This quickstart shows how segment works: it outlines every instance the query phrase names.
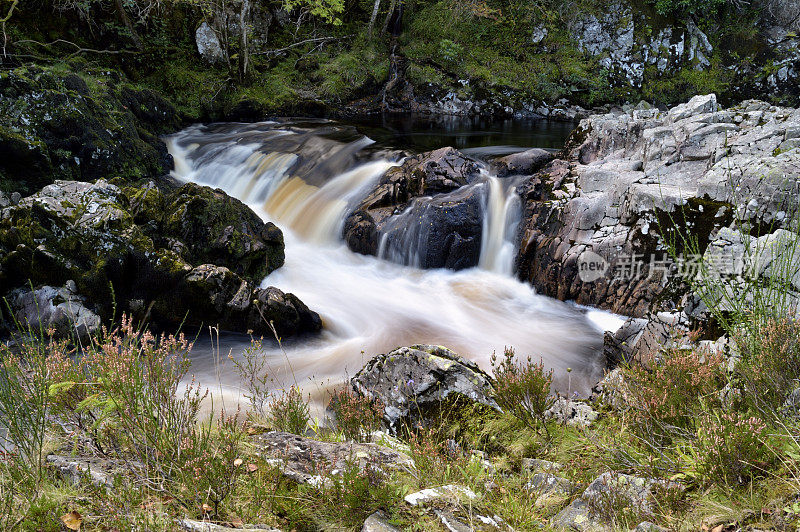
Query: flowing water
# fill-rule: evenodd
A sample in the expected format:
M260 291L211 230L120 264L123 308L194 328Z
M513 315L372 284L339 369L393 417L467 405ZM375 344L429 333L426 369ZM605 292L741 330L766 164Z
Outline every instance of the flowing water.
M388 168L401 163L403 155L391 143L391 130L383 124L369 128L316 120L289 120L254 124L217 124L191 127L166 139L175 161L175 178L221 188L249 205L266 220L274 221L285 233L286 264L263 280L262 286L274 286L293 293L321 315L326 329L319 335L284 342L284 352L271 344L265 351L276 389L296 382L321 405L329 389L356 373L371 356L404 345L431 343L444 345L488 369L491 354L512 345L518 353L543 358L547 366L554 369L559 389L585 393L602 370L602 330L617 327L619 319L606 313L583 309L536 294L531 287L513 278L514 241L522 210L513 178L498 178L486 170L475 184L483 203L483 234L478 267L457 271L441 269L424 270L414 267L418 237L402 240L405 249L381 255L389 260L355 254L344 245L341 235L345 217ZM202 336L193 353L193 374L206 385L218 383L220 394L228 401L242 396L239 379L227 356L239 357L251 341L245 336L227 333L212 341ZM538 145L553 148L532 132L528 137L489 130L482 133L478 142L464 145L476 158ZM439 145L428 136L424 145L398 142L404 149L419 150L451 145L461 130L438 132ZM560 136L545 135L554 146L568 133L559 131ZM380 143L358 131L367 129ZM573 370L567 380L566 367Z

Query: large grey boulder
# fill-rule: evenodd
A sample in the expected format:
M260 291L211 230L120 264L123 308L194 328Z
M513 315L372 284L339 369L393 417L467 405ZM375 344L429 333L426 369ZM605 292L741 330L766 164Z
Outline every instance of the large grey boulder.
M498 406L493 398L494 390L489 376L474 363L460 357L448 349L440 346L415 345L408 347L401 347L389 353L375 356L350 380L356 392L371 400L379 399L384 406L383 419L390 428L395 429L400 421L417 419L427 408L435 407L453 393L475 402L499 410Z
M200 24L195 33L196 43L198 52L203 59L209 63L213 64L225 61L226 56L215 30L205 21Z
M55 338L76 338L82 341L86 341L90 335L99 330L101 326L101 318L87 306L85 298L79 295L73 281L68 281L64 287L43 286L33 290L23 289L12 292L7 299L16 322L25 329L29 327L37 334L53 331Z
M539 148L534 148L502 157L501 157L492 162L499 176L518 174L521 175L530 175L541 169L544 165L553 160L555 156L553 152Z
M600 307L641 319L661 310L683 309L693 265L698 259L685 250L681 261L674 261L668 252L672 237L692 234L703 248L740 219L791 232L790 215L799 205L800 149L786 144L800 125L800 110L774 106L760 101L747 101L728 109L721 109L714 95L702 95L664 112L642 106L583 119L559 159L544 167L522 185L525 206L517 264L520 277L531 282L542 293L562 299Z

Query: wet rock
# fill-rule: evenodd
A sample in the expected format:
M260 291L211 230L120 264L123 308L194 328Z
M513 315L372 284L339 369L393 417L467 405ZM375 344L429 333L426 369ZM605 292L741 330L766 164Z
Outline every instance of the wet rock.
M283 337L318 331L323 327L319 315L311 311L294 294L286 294L274 287L255 288L247 281L225 267L205 264L192 269L185 277L173 295L164 297L156 310L162 320L183 320L183 316L177 314L170 308L175 300L181 300L185 308L192 309L187 320L190 324L218 325L225 330L244 331L251 330L257 334L272 336L271 322L279 336Z
M558 397L553 404L545 413L545 417L570 426L574 426L582 428L587 428L597 419L598 415L589 404L582 402L570 400L562 397Z
M204 21L198 27L195 33L195 38L198 52L203 59L209 63L214 64L224 62L226 58L226 54L222 47L218 37L215 31L208 23Z
M260 454L279 467L284 475L299 483L318 485L325 482L325 475L339 475L349 467L357 466L362 473L369 469L384 473L394 470L408 471L414 468L414 462L408 455L386 447L368 443L357 443L350 441L338 443L323 442L285 432L269 432L254 436L250 440Z
M538 148L533 148L525 151L509 155L496 159L493 163L497 170L498 176L513 175L530 175L538 171L546 164L553 160L554 156L553 152Z
M375 512L366 519L363 525L361 532L400 532L400 529L390 524L385 515L381 512Z
M662 495L667 491L681 492L684 488L679 484L661 480L649 479L611 472L605 472L591 483L581 495L552 519L551 526L558 530L574 530L581 531L614 530L613 524L607 521L622 504L633 512L643 518L651 517L657 507L654 498Z
M12 292L7 299L16 322L25 329L29 327L34 331L40 331L44 332L53 329L55 338L76 338L84 343L94 333L100 329L101 319L97 314L85 306L87 301L77 293L74 281L68 281L63 288L43 286L32 291L28 289L22 289Z
M499 410L492 396L494 392L489 376L474 363L460 357L442 346L416 345L399 348L389 353L375 356L350 380L356 392L371 400L379 399L384 406L383 419L390 428L395 429L400 421L415 418L427 408L436 406L451 394L457 394L477 403Z
M343 237L352 250L363 254L378 255L393 261L423 268L442 268L461 269L477 265L480 253L482 232L483 187L475 184L480 172L480 165L452 148L444 148L407 159L402 166L391 168L344 222Z

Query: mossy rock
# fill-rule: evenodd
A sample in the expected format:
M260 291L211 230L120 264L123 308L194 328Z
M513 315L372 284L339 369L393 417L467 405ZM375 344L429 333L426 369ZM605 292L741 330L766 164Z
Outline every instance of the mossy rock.
M47 184L59 179L71 179L89 181L117 176L133 179L167 173L172 166L165 145L155 136L178 127L177 113L170 104L151 91L118 85L117 76L107 72L74 73L51 67L27 66L0 73L0 189L28 194Z
M193 264L212 264L226 267L237 274L255 283L259 283L268 274L282 265L284 261L284 245L282 231L270 222L265 222L242 202L229 196L222 191L190 183L173 192L167 200L166 215L164 222L164 234L184 242L187 247L183 258Z

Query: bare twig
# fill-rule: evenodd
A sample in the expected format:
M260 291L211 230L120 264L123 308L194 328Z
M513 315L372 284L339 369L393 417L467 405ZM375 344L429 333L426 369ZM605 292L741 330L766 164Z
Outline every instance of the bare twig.
M82 47L76 43L62 39L57 39L49 43L44 43L33 40L28 39L17 41L13 44L34 44L43 47L50 47L59 44L65 44L74 47L76 50L70 54L70 57L78 54L85 53L107 54L111 55L120 54L138 54L138 51L128 50L100 50Z
M251 55L259 55L276 56L287 52L291 49L310 43L324 43L342 40L352 37L354 35L348 35L341 37L325 37L306 39L292 44L283 48L275 50L269 50L261 52L255 52Z

